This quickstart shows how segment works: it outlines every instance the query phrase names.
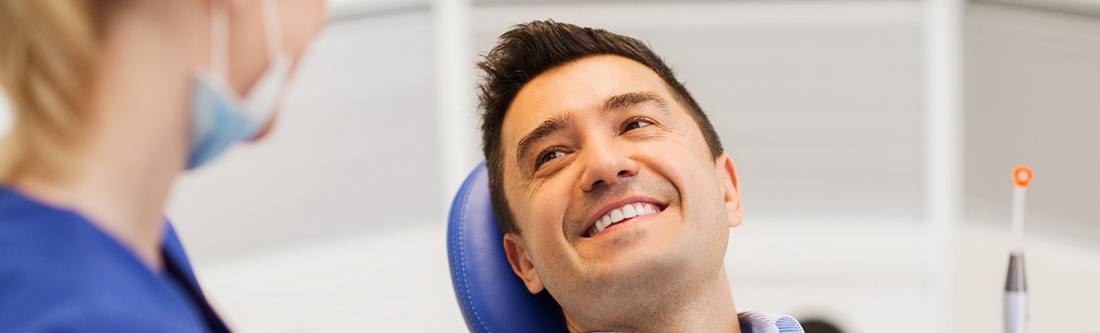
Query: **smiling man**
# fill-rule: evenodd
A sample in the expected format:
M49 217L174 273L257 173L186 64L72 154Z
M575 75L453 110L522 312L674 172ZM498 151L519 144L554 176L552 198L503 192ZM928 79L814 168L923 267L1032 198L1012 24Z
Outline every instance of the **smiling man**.
M484 72L480 95L484 153L488 163L491 196L500 227L504 233L503 244L513 270L532 294L547 290L562 307L569 331L702 332L802 332L796 321L791 317L736 312L724 262L729 230L741 223L741 203L736 170L705 114L663 61L638 40L601 30L548 21L537 21L520 25L502 35L498 44L479 65Z

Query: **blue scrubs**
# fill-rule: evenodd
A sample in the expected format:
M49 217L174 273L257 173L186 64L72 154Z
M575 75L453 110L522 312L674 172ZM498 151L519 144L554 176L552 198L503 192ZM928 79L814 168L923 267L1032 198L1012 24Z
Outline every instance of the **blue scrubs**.
M46 205L0 185L0 332L228 332L227 328L205 300L180 242L172 228L166 227L162 251L164 266L161 271L153 271L119 242L93 225L89 220L73 211Z

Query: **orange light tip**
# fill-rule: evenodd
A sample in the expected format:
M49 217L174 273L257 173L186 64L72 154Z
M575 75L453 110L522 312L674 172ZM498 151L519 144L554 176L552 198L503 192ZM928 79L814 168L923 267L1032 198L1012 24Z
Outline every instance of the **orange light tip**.
M1027 188L1031 182L1034 178L1034 174L1033 170L1029 167L1025 165L1020 165L1015 168L1013 172L1013 176L1015 184L1019 188Z

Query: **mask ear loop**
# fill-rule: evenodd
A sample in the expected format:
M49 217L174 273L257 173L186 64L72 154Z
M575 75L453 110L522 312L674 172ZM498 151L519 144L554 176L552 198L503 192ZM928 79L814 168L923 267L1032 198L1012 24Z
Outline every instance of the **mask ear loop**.
M224 1L216 1L211 6L211 68L216 77L228 82L228 60L230 56L230 50L228 46L228 0Z
M271 117L272 111L278 103L280 93L283 89L289 72L290 62L281 48L281 34L277 3L270 0L264 0L261 10L264 17L264 24L267 37L267 48L269 59L267 69L242 98L246 109L250 111L254 117L266 118Z
M269 60L269 66L274 65L273 63L281 50L282 34L281 27L282 23L280 20L279 10L276 8L278 5L275 0L265 0L263 3L263 11L265 23L265 29L267 40L267 49Z

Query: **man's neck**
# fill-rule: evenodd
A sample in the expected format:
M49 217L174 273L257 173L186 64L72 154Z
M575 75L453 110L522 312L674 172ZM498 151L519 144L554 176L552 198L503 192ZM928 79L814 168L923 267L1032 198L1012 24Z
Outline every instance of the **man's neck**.
M741 332L725 268L724 266L714 277L692 283L657 298L654 302L629 315L627 320L621 320L622 324L613 326L624 327L620 330L631 332ZM566 321L570 332L593 331L574 322L567 316ZM596 330L600 330L598 324Z

